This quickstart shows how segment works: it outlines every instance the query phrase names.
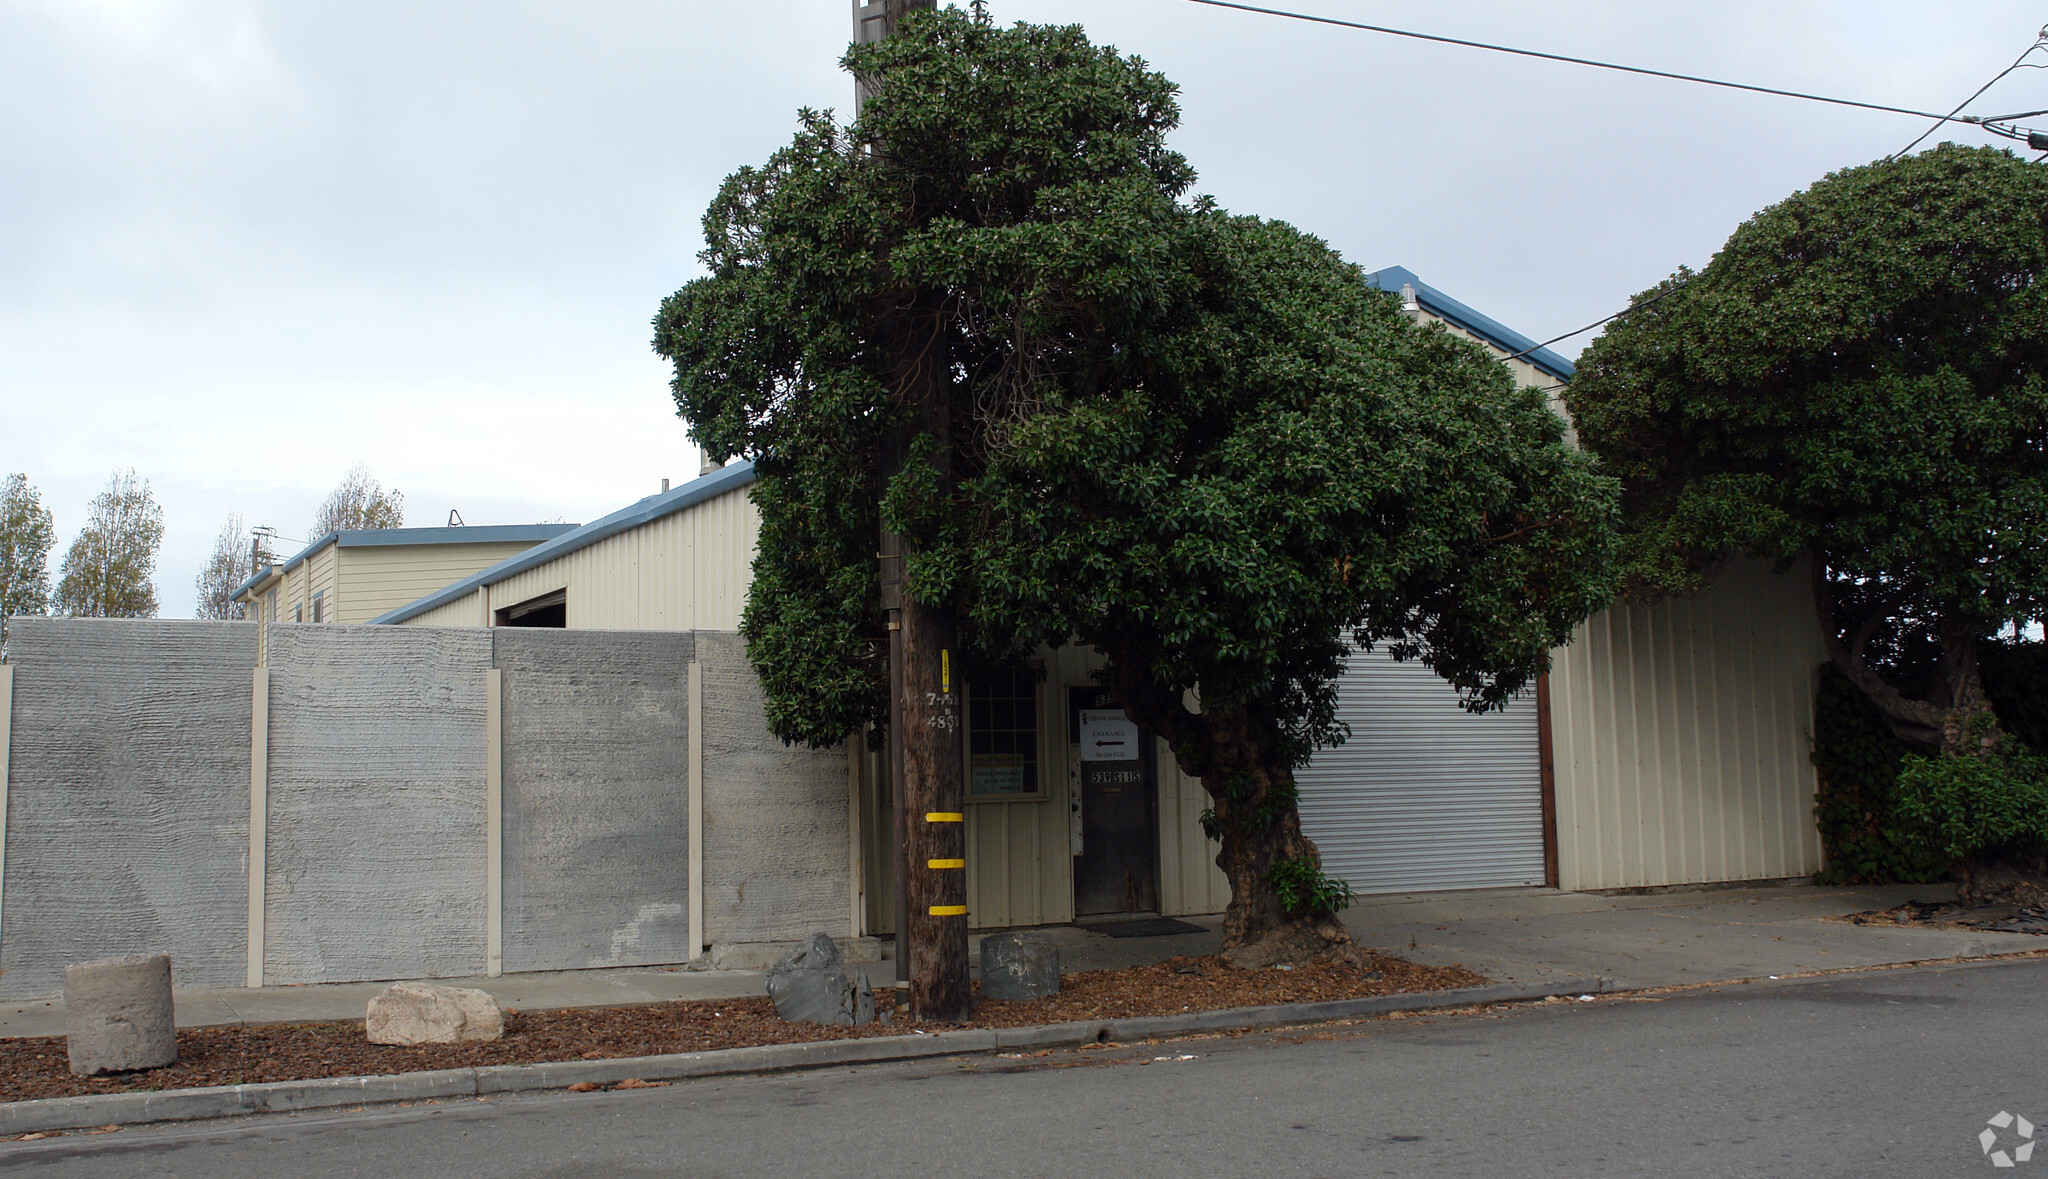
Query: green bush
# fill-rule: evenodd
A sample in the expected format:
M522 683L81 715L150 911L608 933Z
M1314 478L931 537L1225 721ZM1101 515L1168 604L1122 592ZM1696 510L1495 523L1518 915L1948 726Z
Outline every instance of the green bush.
M1894 813L1923 843L1950 860L1971 863L1989 853L2011 850L2035 850L2048 844L2048 760L2008 738L1998 755L1984 757L1908 755L1899 769L1894 798Z
M1820 773L1815 813L1827 865L1815 878L1822 884L1933 882L1946 877L1946 862L1916 830L1903 824L1895 813L1894 799L1901 763L1913 750L1890 733L1874 704L1831 663L1823 667L1815 714L1815 750L1811 759Z
M1277 860L1267 871L1266 880L1274 889L1284 909L1291 913L1307 917L1329 916L1349 907L1354 899L1348 881L1326 875L1314 858L1304 855Z

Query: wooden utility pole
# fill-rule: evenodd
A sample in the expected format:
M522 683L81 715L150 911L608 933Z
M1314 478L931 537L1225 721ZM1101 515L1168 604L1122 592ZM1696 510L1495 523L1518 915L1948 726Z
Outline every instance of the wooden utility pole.
M903 585L903 564L912 547L885 527L879 537L882 606L886 612L890 647L890 760L895 821L897 961L900 975L910 981L911 1014L921 1019L961 1023L969 1013L964 818L965 752L955 625L950 612L920 603ZM942 487L951 485L950 381L942 341L945 322L939 300L921 293L888 312L876 332L886 358L885 384L906 418L886 442L879 466L883 491L901 470L916 437L929 436L938 444L931 459L939 464ZM852 0L855 40L865 44L892 36L900 19L913 9L935 7L935 0ZM868 83L856 80L856 111L869 94Z

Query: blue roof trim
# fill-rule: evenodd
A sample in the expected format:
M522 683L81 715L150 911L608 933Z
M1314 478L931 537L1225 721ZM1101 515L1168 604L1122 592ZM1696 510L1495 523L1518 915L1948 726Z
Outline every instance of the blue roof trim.
M1575 373L1574 365L1560 355L1452 298L1429 286L1404 267L1392 266L1367 275L1367 281L1378 289L1398 293L1403 285L1413 286L1424 309L1484 339L1510 354L1527 353L1520 359L1562 381L1570 381Z
M364 547L442 544L526 542L545 541L574 530L578 524L534 524L344 530L332 531L316 539L283 564L267 565L241 584L230 596L232 600L275 574L288 572L302 564L318 551L331 543L339 547Z
M371 625L399 623L459 599L484 586L493 585L522 572L615 535L752 484L756 479L751 461L741 461L662 493L651 496L456 582L432 594L370 620Z

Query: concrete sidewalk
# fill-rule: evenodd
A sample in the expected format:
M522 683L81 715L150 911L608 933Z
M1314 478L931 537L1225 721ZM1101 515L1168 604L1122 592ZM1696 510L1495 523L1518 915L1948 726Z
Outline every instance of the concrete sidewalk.
M1527 888L1363 897L1344 916L1359 943L1430 965L1461 964L1499 982L1539 984L1601 976L1621 988L1651 987L1933 959L2048 950L2048 938L2027 935L1853 925L1828 918L1920 900L1950 900L1953 887L1826 888L1790 885L1615 896ZM436 981L483 988L514 1008L543 1009L741 997L764 994L763 972L662 967L551 972ZM179 1026L359 1019L384 982L178 991ZM1220 948L1220 917L1192 918L1204 932L1149 938L1113 938L1084 925L1041 930L1057 943L1068 971L1106 968L1214 953ZM52 1001L0 1006L0 1037L62 1035L63 1004ZM894 982L893 961L861 964L878 987Z

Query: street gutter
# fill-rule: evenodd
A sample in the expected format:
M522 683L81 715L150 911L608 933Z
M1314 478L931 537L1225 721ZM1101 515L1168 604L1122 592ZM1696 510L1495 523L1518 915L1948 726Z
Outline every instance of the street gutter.
M484 1097L495 1094L567 1088L580 1083L603 1087L630 1079L652 1082L1040 1048L1131 1042L1186 1034L1281 1027L1416 1011L1437 1010L1611 992L1610 980L1597 978L1532 984L1509 984L1343 1000L1223 1009L1173 1015L1086 1021L1013 1028L967 1029L848 1040L804 1042L653 1056L493 1066L187 1089L91 1095L0 1103L0 1137L141 1123L194 1120L395 1102Z

